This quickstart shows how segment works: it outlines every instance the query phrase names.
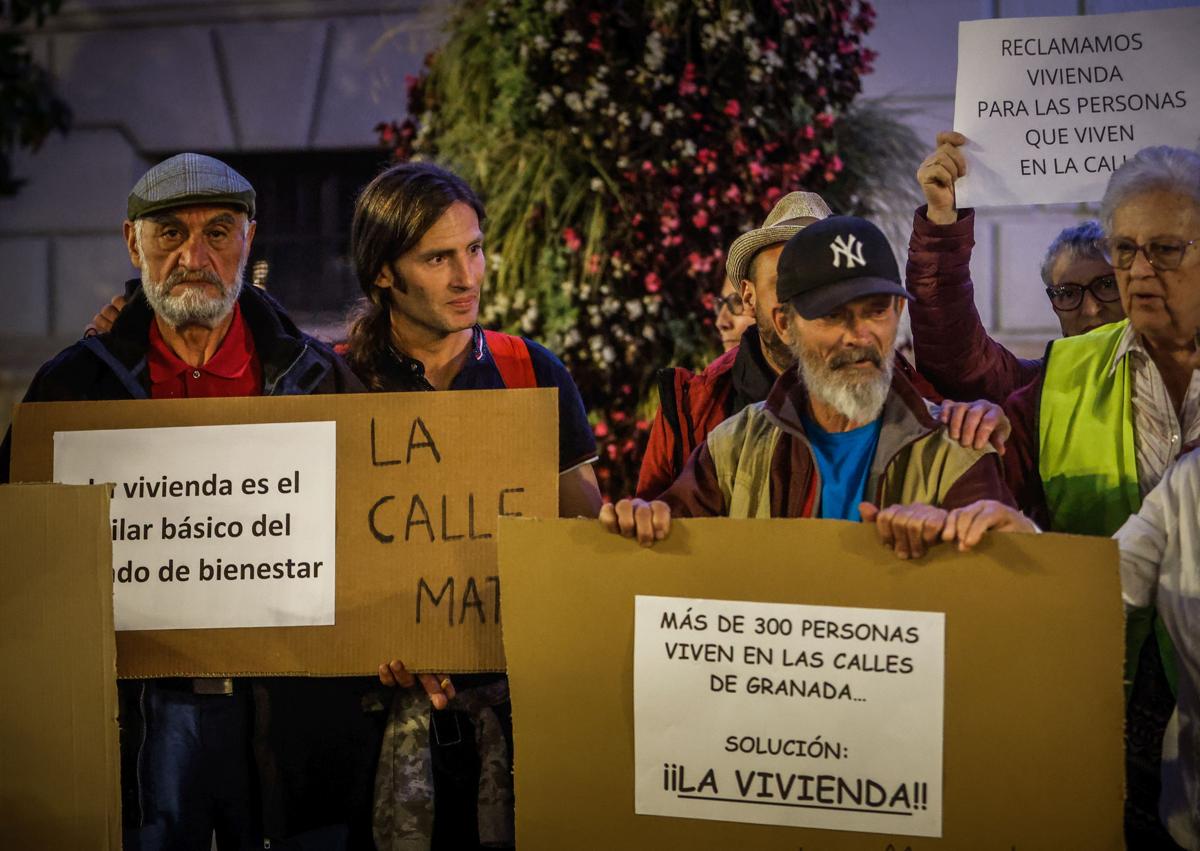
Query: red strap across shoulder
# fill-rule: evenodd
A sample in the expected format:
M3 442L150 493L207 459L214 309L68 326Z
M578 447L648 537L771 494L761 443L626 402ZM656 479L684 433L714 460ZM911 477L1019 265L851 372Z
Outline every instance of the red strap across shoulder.
M511 389L537 388L537 382L528 348L524 340L520 337L489 330L484 330L486 342L506 388Z

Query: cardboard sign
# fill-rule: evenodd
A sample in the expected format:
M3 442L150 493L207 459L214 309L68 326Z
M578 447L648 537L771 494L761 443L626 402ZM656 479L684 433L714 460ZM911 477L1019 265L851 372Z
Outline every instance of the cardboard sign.
M941 546L920 560L902 561L880 546L873 529L839 520L675 520L669 537L650 549L603 531L595 521L500 521L500 566L505 588L505 641L514 712L518 847L731 849L738 848L873 849L1118 849L1122 847L1123 616L1115 545L1111 540L1060 535L995 534L969 555ZM641 596L945 613L944 752L941 838L912 839L904 831L886 834L636 814L634 655L636 597ZM735 733L766 738L785 728L808 741L814 699L758 694L775 706L771 729L692 728L704 747ZM673 701L678 727L727 697L711 692L702 702ZM831 760L793 757L796 775ZM743 754L747 768L756 768L761 757ZM846 740L852 759L857 742Z
M960 23L954 128L967 136L968 174L955 185L959 208L1100 201L1111 173L1144 146L1167 145L1195 149L1200 131L1200 67L1194 55L1200 37L1200 7L1119 14L968 21Z
M919 836L940 836L942 818L944 613L637 596L635 603L634 695L637 813L644 814Z
M56 432L53 480L76 484L114 482L111 525L116 630L134 630L334 624L336 423L317 422Z
M5 848L74 851L118 851L121 847L121 814L115 653L111 599L111 546L108 536L109 488L14 484L0 487L0 678L5 688L0 704L0 830Z
M331 626L153 630L117 634L119 673L124 677L290 674L324 675L373 674L381 662L398 657L415 670L478 671L505 668L500 636L500 585L496 564L496 517L501 514L551 518L557 514L557 403L554 389L467 392L30 404L18 406L14 420L13 480L47 481L51 476L55 432L269 423L334 422L337 442L335 623ZM142 469L135 455L121 481L136 481ZM276 521L278 510L263 508Z

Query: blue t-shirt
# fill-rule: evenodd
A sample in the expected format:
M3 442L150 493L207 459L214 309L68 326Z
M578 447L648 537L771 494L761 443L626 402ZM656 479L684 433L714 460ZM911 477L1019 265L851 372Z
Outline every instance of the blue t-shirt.
M803 426L816 460L821 479L820 518L861 521L858 503L864 499L870 470L881 430L882 418L848 432L831 433L824 430L805 413L801 417Z

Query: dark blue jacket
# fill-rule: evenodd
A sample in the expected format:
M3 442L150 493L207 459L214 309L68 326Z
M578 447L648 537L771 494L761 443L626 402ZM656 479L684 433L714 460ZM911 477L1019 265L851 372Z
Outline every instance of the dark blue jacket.
M251 680L255 706L254 738L265 836L274 839L306 834L325 835L331 826L336 837L320 847L369 848L371 800L386 703L370 693L382 689L376 678L278 678ZM129 302L107 334L84 338L61 352L39 370L23 400L27 402L150 399L150 383L147 359L152 312L136 280L128 284ZM301 332L276 301L258 288L244 286L238 302L261 363L265 395L300 395L366 391L361 382L330 347ZM138 680L119 682L123 816L128 832L145 828L136 768L144 729ZM9 481L11 428L0 448L0 484ZM322 755L338 751L331 763Z

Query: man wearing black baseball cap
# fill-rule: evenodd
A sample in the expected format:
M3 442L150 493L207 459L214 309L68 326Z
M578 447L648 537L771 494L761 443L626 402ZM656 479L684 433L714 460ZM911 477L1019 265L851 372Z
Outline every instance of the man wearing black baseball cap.
M630 499L605 508L600 518L607 527L648 544L667 535L671 516L816 517L875 522L882 538L901 558L918 557L937 540L971 541L977 528L1027 528L1027 521L1002 507L1013 505L993 448L965 448L951 438L906 377L893 369L893 350L906 295L891 248L877 226L857 217L839 216L816 221L789 239L779 259L777 289L780 304L771 314L774 330L795 356L798 366L781 374L765 402L753 405L718 426L692 456L680 478L653 503Z
M124 848L210 851L215 834L218 849L261 848L282 836L314 848L370 847L370 781L378 755L378 720L365 715L363 695L379 686L372 678L247 680L223 678L172 678L118 683ZM132 265L141 275L127 284L128 304L107 332L83 338L41 367L23 401L73 401L310 394L363 391L363 385L329 347L299 331L277 303L258 288L243 286L243 275L255 232L255 193L249 182L227 164L208 156L184 152L148 169L128 196L124 238ZM0 448L0 484L9 480L11 431ZM348 814L362 810L360 836L355 838ZM367 778L356 790L353 778Z

